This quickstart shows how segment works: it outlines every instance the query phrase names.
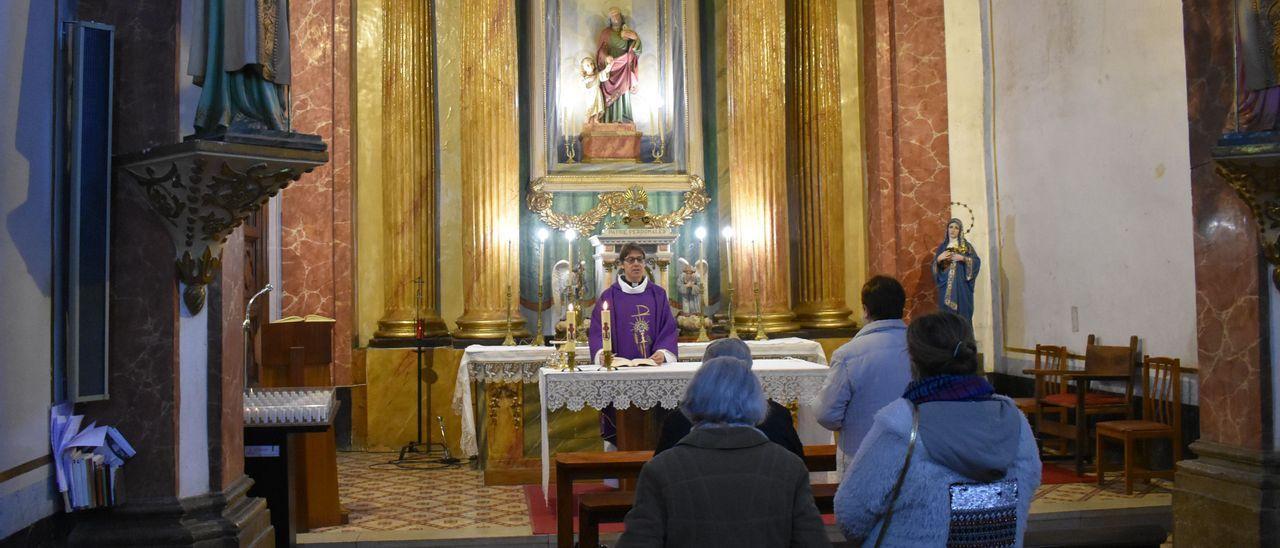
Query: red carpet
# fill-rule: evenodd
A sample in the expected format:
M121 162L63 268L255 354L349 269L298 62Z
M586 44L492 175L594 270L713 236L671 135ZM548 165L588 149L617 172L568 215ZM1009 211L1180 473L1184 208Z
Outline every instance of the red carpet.
M1074 464L1055 464L1046 462L1042 464L1042 475L1041 484L1044 485L1076 483L1095 483L1096 477L1092 475L1076 475L1074 468Z
M543 492L540 485L525 485L524 490L530 513L530 518L533 534L556 534L556 509L557 499L553 491L550 497L544 499ZM578 531L576 495L589 493L610 491L614 489L599 483L574 483L575 502L574 507L574 532ZM614 533L623 531L623 525L619 523L606 523L601 525L601 533Z

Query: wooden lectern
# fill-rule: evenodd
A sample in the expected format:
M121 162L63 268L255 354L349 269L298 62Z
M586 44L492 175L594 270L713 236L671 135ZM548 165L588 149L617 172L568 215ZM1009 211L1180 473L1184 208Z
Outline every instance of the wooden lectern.
M291 317L271 322L263 327L261 369L259 377L262 387L334 387L332 371L332 335L334 320L311 314L305 318ZM291 434L297 437L292 446L297 447L295 467L302 476L295 484L298 517L296 522L308 529L346 524L348 520L347 511L340 506L338 490L335 431L331 427L325 431Z

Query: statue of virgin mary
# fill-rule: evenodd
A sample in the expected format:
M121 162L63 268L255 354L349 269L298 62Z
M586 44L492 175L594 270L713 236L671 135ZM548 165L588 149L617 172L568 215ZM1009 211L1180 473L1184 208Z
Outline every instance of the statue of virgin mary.
M965 238L963 224L958 218L951 218L947 225L946 234L933 253L932 270L934 279L939 291L940 308L960 315L971 321L974 308L974 298L975 280L981 265L980 257Z
M194 124L197 136L207 136L228 131L247 130L289 131L287 90L291 72L287 0L197 0L188 72L202 89Z

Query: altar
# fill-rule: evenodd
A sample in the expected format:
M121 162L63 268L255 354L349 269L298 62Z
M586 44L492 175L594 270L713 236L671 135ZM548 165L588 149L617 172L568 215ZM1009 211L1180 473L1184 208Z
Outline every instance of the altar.
M599 410L611 405L621 410L631 407L647 410L656 407L674 410L701 362L683 362L655 367L628 368L609 371L595 365L585 366L582 371L565 371L544 367L539 370L539 386L541 426L541 474L543 493L548 492L550 453L547 434L547 417L550 411L562 408L578 410L588 407ZM752 368L760 380L766 397L796 410L797 433L805 445L833 443L833 434L818 425L812 408L829 371L826 365L794 358L779 359L755 359ZM620 427L618 444L622 450L642 449L629 446Z
M472 345L465 350L454 386L451 409L460 417L460 450L465 457L477 457L487 484L535 483L539 478L543 451L551 454L554 445L566 443L558 433L575 428L579 433L580 450L600 448L595 413L581 404L562 402L545 409L540 391L541 369L554 356L555 348L543 346L490 346ZM781 338L762 341L746 341L757 363L756 371L760 374L759 362L784 363L783 369L794 370L797 364L803 364L803 381L797 380L774 400L784 404L797 404L798 418L810 416L799 394L816 395L826 375L826 355L818 342L797 338ZM625 371L624 375L679 375L686 384L701 361L709 342L680 342L678 348L679 363ZM830 443L831 436L810 418L797 428L804 443ZM678 397L664 398L662 407L673 408ZM587 369L587 356L579 356L579 365Z

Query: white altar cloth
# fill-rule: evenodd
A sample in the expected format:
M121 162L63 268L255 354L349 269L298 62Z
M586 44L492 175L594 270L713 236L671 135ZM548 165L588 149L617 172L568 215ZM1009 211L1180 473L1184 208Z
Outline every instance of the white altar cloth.
M555 350L548 346L492 346L472 345L465 349L456 380L452 400L452 409L461 418L460 437L460 450L467 459L478 454L476 418L473 408L472 382L482 383L495 382L516 382L537 383L539 379L538 371L554 356ZM827 361L821 345L814 341L793 337L759 341L745 340L755 359L781 358L794 358L825 365ZM678 359L682 362L701 362L709 342L680 342L678 346ZM588 363L587 349L582 347L577 360L581 364Z
M638 367L607 371L600 370L598 366L586 366L582 372L567 372L546 368L539 369L542 484L544 493L548 492L550 461L547 421L548 412L563 407L576 411L588 406L599 410L612 404L618 408L635 407L649 409L656 405L669 409L674 409L701 363L681 363L655 367ZM833 443L833 434L817 424L813 409L828 371L826 365L797 359L756 359L752 369L760 379L766 397L782 404L799 403L797 434L805 445Z

